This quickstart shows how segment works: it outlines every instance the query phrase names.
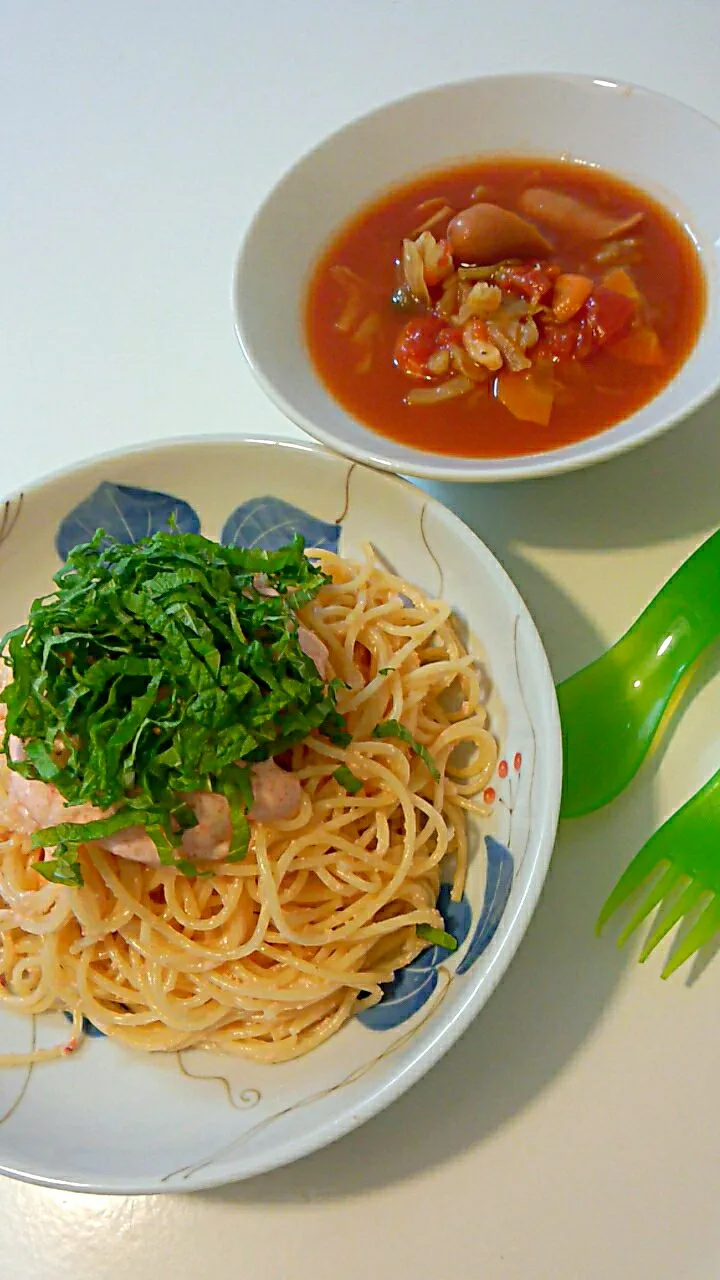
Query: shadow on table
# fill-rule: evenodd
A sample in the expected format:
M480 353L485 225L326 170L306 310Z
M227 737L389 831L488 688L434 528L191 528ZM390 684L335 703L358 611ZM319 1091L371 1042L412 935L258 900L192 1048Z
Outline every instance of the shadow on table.
M620 874L654 829L653 780L669 741L671 724L633 785L608 809L581 820L562 824L543 896L517 955L497 991L461 1040L425 1078L381 1115L332 1146L289 1167L239 1185L203 1194L234 1204L289 1203L359 1196L374 1188L421 1175L431 1165L450 1160L492 1138L545 1091L553 1089L574 1056L584 1051L627 965L634 962L633 950L618 951L611 926L601 940L594 933L599 908ZM637 546L704 532L718 521L716 471L720 446L715 403L666 436L622 458L583 472L538 483L490 486L425 485L428 490L453 507L499 556L526 600L542 633L554 671L564 675L602 651L606 644L567 595L514 549L520 544L572 548ZM673 714L679 718L687 701L720 669L717 649L698 669Z
M633 788L604 813L562 825L545 890L522 945L501 985L465 1036L431 1072L384 1113L334 1145L295 1164L234 1187L203 1193L232 1203L295 1202L360 1195L371 1188L409 1178L484 1141L516 1117L556 1080L593 1032L631 955L617 950L611 937L597 940L593 928L601 904L628 860L644 841L653 826L652 785L644 785ZM552 613L555 633L572 652L602 645L576 606L535 568L511 554L504 559L540 623Z
M509 530L518 542L544 547L595 548L607 549L640 546L705 532L720 523L716 476L720 470L720 396L684 423L654 441L614 459L580 471L536 481L481 485L464 485L424 482L423 487L454 510L503 559L503 534Z
M593 1032L631 956L617 949L611 936L597 940L593 926L600 906L629 857L643 841L651 826L648 794L619 803L611 817L598 816L563 825L542 899L514 962L488 1004L454 1049L423 1079L382 1114L332 1146L290 1166L245 1183L202 1194L237 1204L288 1203L347 1198L420 1175L432 1165L446 1162L490 1139L495 1132L515 1120L538 1096L553 1086Z

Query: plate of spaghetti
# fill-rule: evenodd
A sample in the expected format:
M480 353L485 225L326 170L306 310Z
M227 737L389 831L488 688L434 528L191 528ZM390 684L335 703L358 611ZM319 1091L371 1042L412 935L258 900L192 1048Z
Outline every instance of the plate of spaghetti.
M519 594L493 556L457 518L418 488L312 447L283 441L201 441L105 457L5 501L0 513L0 1171L67 1189L128 1193L191 1190L252 1176L322 1147L382 1109L438 1061L488 999L515 952L538 900L554 844L563 758L553 682L538 633Z

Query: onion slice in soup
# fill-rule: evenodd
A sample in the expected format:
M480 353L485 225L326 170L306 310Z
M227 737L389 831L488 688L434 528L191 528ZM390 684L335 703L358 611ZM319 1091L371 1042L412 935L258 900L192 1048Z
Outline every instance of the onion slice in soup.
M536 187L527 189L521 196L519 202L522 211L557 231L594 240L606 240L624 236L639 224L645 215L641 211L624 219L617 219L587 205L575 197L548 189Z

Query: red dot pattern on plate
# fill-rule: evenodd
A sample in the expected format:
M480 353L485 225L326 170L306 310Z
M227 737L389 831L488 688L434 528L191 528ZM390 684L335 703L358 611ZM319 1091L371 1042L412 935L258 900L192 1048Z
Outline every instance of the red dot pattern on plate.
M501 759L497 767L497 774L501 779L505 779L508 775L509 768L506 759Z
M491 804L495 801L496 797L496 793L494 787L489 786L484 789L483 796L484 802L487 804Z
M520 771L522 764L522 756L520 752L516 752L514 758L513 764L515 771Z

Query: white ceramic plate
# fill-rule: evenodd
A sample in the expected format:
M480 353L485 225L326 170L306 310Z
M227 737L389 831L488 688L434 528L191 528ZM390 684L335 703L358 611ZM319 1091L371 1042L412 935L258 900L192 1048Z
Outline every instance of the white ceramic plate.
M285 414L315 438L348 456L400 474L459 481L500 481L551 474L582 467L632 448L671 426L706 400L720 386L720 315L718 279L720 260L720 127L674 98L635 86L582 76L518 74L489 77L433 88L389 104L344 127L303 157L279 182L259 210L243 242L236 267L233 296L236 331L245 354L261 385ZM433 454L381 435L351 416L331 397L314 371L305 346L302 311L309 274L323 247L345 220L390 186L427 170L498 153L564 157L613 171L652 193L689 228L702 255L708 282L708 309L695 349L679 372L657 397L620 423L592 437L548 452L489 459Z
M537 631L517 591L493 556L456 517L415 487L307 446L282 442L193 442L107 458L47 482L0 507L0 631L22 621L32 598L47 591L62 554L100 526L129 542L163 526L174 511L180 528L254 545L280 545L298 528L311 541L352 556L368 538L395 569L428 592L449 599L467 628L470 646L491 679L490 713L502 760L492 784L497 800L486 828L472 827L472 862L466 896L447 916L450 927L465 939L453 957L432 947L403 971L381 1004L305 1058L280 1066L263 1066L197 1050L165 1055L137 1055L97 1035L86 1040L78 1054L60 1062L0 1072L0 1172L65 1188L126 1193L192 1190L250 1176L297 1158L341 1136L380 1110L418 1079L458 1037L488 998L512 958L538 900L554 842L561 784L561 745L553 681ZM57 1043L66 1026L60 1013L31 1019L0 1011L0 1053Z

